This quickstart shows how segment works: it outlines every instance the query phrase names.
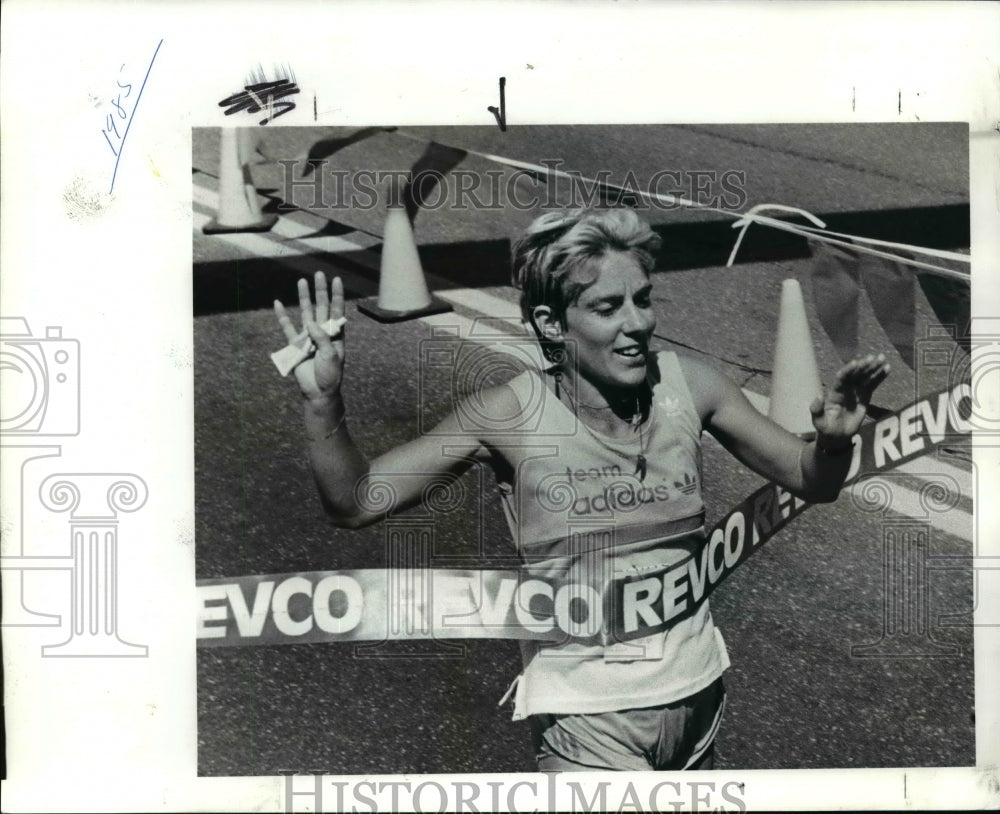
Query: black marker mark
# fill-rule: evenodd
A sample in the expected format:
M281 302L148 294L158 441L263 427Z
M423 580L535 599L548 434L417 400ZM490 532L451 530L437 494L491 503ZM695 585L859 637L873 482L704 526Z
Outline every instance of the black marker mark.
M852 86L852 112L856 112L856 86Z
M317 106L317 98L315 92L314 94L313 103L314 121L318 121Z
M251 114L261 112L266 108L268 115L258 123L262 126L295 108L295 103L290 101L280 101L286 96L301 93L294 81L287 79L280 79L275 81L261 82L245 85L243 92L236 93L219 102L218 106L229 108L224 112L227 116L244 110ZM274 112L277 107L283 108L278 112Z
M505 77L500 77L499 80L500 105L499 109L494 106L488 106L488 111L492 113L496 119L501 131L506 132L505 86L506 82Z
M901 114L902 107L901 102L901 90L899 90L898 93L898 109L896 113Z

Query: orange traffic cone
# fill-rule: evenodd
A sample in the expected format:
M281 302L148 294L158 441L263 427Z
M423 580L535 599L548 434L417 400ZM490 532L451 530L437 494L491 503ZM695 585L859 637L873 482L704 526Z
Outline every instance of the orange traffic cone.
M793 433L801 435L809 435L815 432L809 408L815 397L823 395L801 289L797 279L783 280L774 357L771 392L768 414L773 421Z
M203 233L210 234L269 231L277 221L277 215L264 215L250 174L249 165L254 148L253 141L249 128L223 128L221 132L219 188L219 204L216 218L204 226Z
M380 322L396 322L453 310L451 305L431 295L427 287L412 228L401 194L402 188L394 178L387 188L388 197L387 210L381 255L379 291L377 298L362 299L357 302L358 310Z

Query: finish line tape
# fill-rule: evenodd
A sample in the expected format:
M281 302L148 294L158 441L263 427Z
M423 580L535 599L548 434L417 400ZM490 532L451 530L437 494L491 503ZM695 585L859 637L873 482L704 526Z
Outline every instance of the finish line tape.
M582 581L570 575L582 573L575 563L565 569L562 576L532 565L502 570L438 568L406 569L358 569L198 580L197 645L201 647L434 639L526 639L608 645L640 638L669 628L694 613L716 587L776 533L811 505L769 482L727 512L686 560L641 574L594 575ZM958 441L971 434L972 387L966 383L939 391L863 427L855 437L847 484L867 475L888 470L927 453L940 444ZM668 547L692 542L690 533L662 541Z

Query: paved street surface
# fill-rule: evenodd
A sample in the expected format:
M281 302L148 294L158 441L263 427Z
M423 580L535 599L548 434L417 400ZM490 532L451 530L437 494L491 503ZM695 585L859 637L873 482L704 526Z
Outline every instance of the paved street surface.
M345 391L352 435L370 457L403 442L450 410L455 393L451 370L423 363L432 328L450 327L462 343L473 341L477 318L514 337L519 335L515 292L506 283L511 240L538 210L429 208L416 213L415 231L428 281L455 312L394 325L377 324L356 311L355 299L376 293L384 208L346 207L288 183L279 160L311 156L354 176L359 170L455 169L514 171L460 150L497 154L532 164L555 158L591 177L606 167L617 184L632 170L641 185L659 170L745 172L743 209L765 202L806 208L840 231L958 250L967 249L967 135L961 126L833 126L630 128L410 128L403 132L263 127L253 178L267 210L292 202L270 233L206 237L200 231L218 207L218 132L195 130L193 160L197 578L387 566L384 525L354 532L332 528L323 518L305 458L300 403L293 381L280 379L267 357L284 343L269 307L275 297L294 303L296 279L319 269L343 275L348 293L348 367ZM969 555L973 547L975 474L965 451L953 448L917 459L892 478L892 508L886 515L861 511L846 492L834 505L812 507L769 542L712 597L712 610L730 651L727 712L717 745L717 768L809 768L972 765L974 758L972 628L939 617L972 611L970 571L935 571L926 577L930 635L915 659L852 656L852 646L875 643L883 636L883 533L891 523L929 527L931 555ZM281 768L334 774L533 771L527 723L510 721L511 707L496 705L521 666L515 641L266 646L198 651L199 773L209 775L276 774ZM654 279L658 346L707 359L749 391L768 395L781 280L794 276L802 282L821 374L828 381L840 363L813 310L806 243L753 226L735 268L723 267L736 233L723 213L654 210L646 213L666 240ZM466 475L466 503L434 519L434 566L488 567L509 563L511 546L490 472ZM861 315L862 348L886 351L894 370L875 401L894 410L947 383L946 369L911 371L894 350L866 304ZM706 437L703 488L711 524L762 482ZM950 511L921 514L921 489L945 476L956 496ZM918 294L917 337L938 323ZM544 185L521 178L518 194L544 191Z

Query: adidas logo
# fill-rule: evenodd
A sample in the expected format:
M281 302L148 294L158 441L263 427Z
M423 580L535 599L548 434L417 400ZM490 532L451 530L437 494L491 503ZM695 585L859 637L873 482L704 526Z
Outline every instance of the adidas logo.
M662 401L657 404L669 415L676 415L681 412L681 406L679 398L671 398L669 394L665 394Z
M683 493L689 495L694 493L697 487L697 483L696 479L686 472L683 479L683 482L674 481L674 486Z

